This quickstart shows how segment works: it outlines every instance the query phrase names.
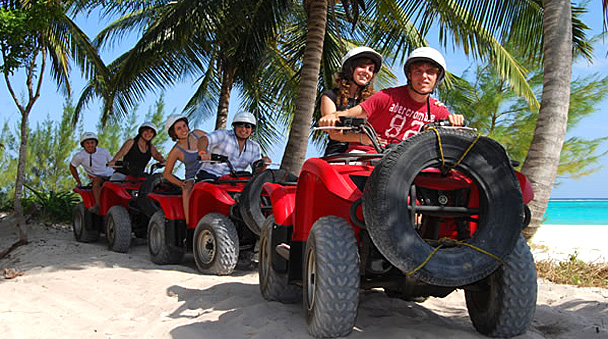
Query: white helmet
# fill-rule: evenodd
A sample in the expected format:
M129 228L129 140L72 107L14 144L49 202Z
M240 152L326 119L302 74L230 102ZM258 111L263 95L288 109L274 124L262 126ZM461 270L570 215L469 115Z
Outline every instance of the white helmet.
M382 55L377 52L369 47L362 46L360 47L356 47L350 50L341 60L341 66L343 70L348 63L356 58L370 58L375 65L374 73L378 73L381 67L382 63Z
M406 77L408 77L408 81L410 80L408 76L410 64L416 61L425 60L437 65L440 69L437 80L436 87L444 80L447 68L445 60L441 53L435 49L430 47L420 47L411 52L404 66L404 70Z
M147 128L152 129L154 133L154 137L157 133L157 129L155 125L151 122L145 122L139 127L138 132L140 135L142 131L142 129Z
M166 122L165 125L165 132L168 133L169 133L170 130L175 123L180 120L185 120L186 124L188 124L188 119L186 116L179 114L173 114L168 117Z
M232 125L239 122L252 124L255 128L256 124L256 119L255 117L252 113L245 111L236 114L234 118L233 117Z
M90 139L94 139L98 145L99 141L98 138L96 134L92 132L84 132L80 137L80 145L84 147L83 144L83 142Z

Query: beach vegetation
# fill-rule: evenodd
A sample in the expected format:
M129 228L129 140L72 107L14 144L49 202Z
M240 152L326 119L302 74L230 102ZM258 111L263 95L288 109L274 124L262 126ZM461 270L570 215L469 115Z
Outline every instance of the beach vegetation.
M24 183L28 189L23 192L23 209L28 210L33 204L42 207L40 215L45 219L52 219L52 221L71 221L71 193L75 183L68 169L69 164L74 153L80 150L78 137L83 131L82 123L74 125L72 120L74 112L74 105L70 98L66 98L64 103L60 121L51 120L50 116L27 131L29 138L26 159L27 166L24 175ZM137 126L144 121L151 121L157 126L162 126L166 117L164 96L162 93L155 103L149 109L142 121L138 121L142 115L136 108L129 114L128 118L120 121L112 120L104 127L99 123L97 127L97 133L102 143L100 146L108 149L111 154L115 154L126 140L135 136ZM4 175L0 176L0 211L8 211L14 209L14 179L17 171L19 146L17 141L19 133L17 127L13 128L5 121L0 132L0 166L3 170ZM160 153L165 153L165 144L168 139L167 133L159 133L153 140ZM65 211L59 211L59 206L67 206ZM80 166L81 176L87 177Z
M576 251L570 254L568 260L563 261L549 260L540 260L536 262L538 276L555 283L573 285L583 287L593 287L608 288L608 263L604 262L586 262L580 259Z
M19 147L13 199L16 218L16 225L19 231L19 240L15 244L27 244L27 228L22 207L23 188L26 166L28 135L28 119L34 105L39 98L46 67L50 67L50 73L58 88L68 95L71 93L69 78L72 60L86 77L95 74L107 78L107 70L101 58L88 38L70 18L75 1L59 1L55 0L39 1L20 0L2 3L0 10L0 50L2 57L0 67L5 83L21 117L19 137ZM28 94L20 97L15 90L13 76L16 70L22 70L25 75L25 85Z
M475 128L481 133L499 141L505 148L511 159L523 163L528 152L536 126L539 110L514 92L506 80L501 77L490 64L472 66L456 79L454 87L441 89L440 97L452 111L464 114L468 120L468 126ZM593 173L600 169L599 162L607 153L599 151L608 139L608 137L595 138L586 140L578 137L570 137L565 140L562 148L558 170L558 176L576 178ZM598 106L608 95L608 76L602 77L597 73L592 75L578 77L571 81L570 102L568 113L568 129L574 128L584 119L596 111ZM542 89L543 71L541 64L527 62L523 57L517 59L530 70L528 83L539 96ZM579 53L579 58L585 57Z

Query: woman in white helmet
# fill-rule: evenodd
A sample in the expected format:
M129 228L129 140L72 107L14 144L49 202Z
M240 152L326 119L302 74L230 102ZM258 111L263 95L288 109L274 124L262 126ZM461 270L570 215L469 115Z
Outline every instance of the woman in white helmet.
M322 117L326 116L336 111L343 111L355 106L364 101L374 93L373 80L380 69L382 64L382 56L370 47L357 47L350 50L341 60L341 70L336 76L334 80L337 87L324 92L321 98L320 112ZM330 137L325 151L325 155L336 153L345 153L349 147L348 143L335 140Z
M133 138L126 141L121 148L107 165L113 167L119 158L128 165L127 166L118 168L112 177L112 180L124 180L127 175L138 177L144 175L146 165L152 157L159 162L164 163L165 159L158 151L151 141L157 135L157 127L151 122L145 122L139 127L137 135Z
M322 118L319 122L319 126L334 126L340 116L363 117L373 126L383 144L390 143L394 140L403 140L418 133L422 126L433 121L441 119L448 119L453 126L462 126L464 122L464 116L457 114L450 114L444 104L429 96L443 80L446 72L446 63L441 53L431 47L422 47L413 51L404 65L404 69L408 82L405 86L384 89L374 94L364 102L346 111L337 111ZM360 134L345 134L332 130L327 130L331 137L337 140L350 142L362 140L362 144L351 145L349 151L356 150L368 152L374 151L368 138Z
M198 148L201 159L206 160L210 160L210 154L213 153L227 156L235 171L245 171L249 165L253 169L253 163L258 160L264 159L266 163L270 163L270 159L266 157L262 157L260 146L254 141L249 138L256 126L256 118L251 112L240 112L235 115L232 122L233 129L228 129L216 130L199 139ZM229 174L230 171L226 163L203 163L199 172L197 178L201 180L208 179L216 179L223 175Z
M198 157L198 152L196 146L200 137L206 134L204 131L197 129L190 131L188 124L188 118L183 115L172 115L168 117L165 126L165 130L176 143L168 155L165 168L163 175L167 180L182 189L183 206L186 219L186 223L188 223L188 203L196 175L202 163ZM185 165L185 177L183 181L173 175L173 170L178 159Z
M69 170L76 181L78 186L82 186L77 169L78 166L82 165L87 175L92 180L92 190L95 201L95 205L91 208L91 212L98 213L101 188L104 181L109 179L114 170L106 165L112 158L107 149L98 146L99 141L97 135L91 132L84 132L80 138L80 144L83 148L83 150L74 155L70 163Z

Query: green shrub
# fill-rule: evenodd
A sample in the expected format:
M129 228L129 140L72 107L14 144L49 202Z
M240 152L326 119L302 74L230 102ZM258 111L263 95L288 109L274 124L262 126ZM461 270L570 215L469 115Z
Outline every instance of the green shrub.
M52 191L46 192L38 191L27 185L23 185L34 194L31 198L24 199L24 210L26 210L26 205L30 205L30 203L37 204L40 208L40 215L42 219L52 222L70 222L72 218L72 211L74 207L79 201L78 195L71 191L66 191L56 192Z

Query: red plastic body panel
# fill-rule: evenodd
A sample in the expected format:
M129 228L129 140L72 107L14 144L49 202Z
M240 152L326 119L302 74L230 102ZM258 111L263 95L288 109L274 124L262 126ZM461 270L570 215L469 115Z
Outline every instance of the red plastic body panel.
M137 190L140 186L144 179L145 178L139 178L128 176L124 181L118 182L108 181L104 182L101 189L99 215L107 215L108 210L115 205L120 205L128 209L128 201L133 198L129 193L128 190ZM95 204L92 189L87 189L75 188L74 191L82 196L85 208L92 208Z
M527 204L534 199L534 194L533 189L530 182L525 175L524 175L518 171L515 171L517 178L519 182L522 193L524 204Z
M148 193L147 197L159 203L161 208L165 214L165 218L171 220L185 220L185 216L183 208L182 199L182 195L168 195L156 193Z
M354 165L330 164L320 158L312 158L305 162L299 177L296 192L296 198L294 222L295 227L292 236L293 241L306 241L313 224L321 217L333 215L340 217L350 222L354 229L357 239L360 228L352 224L350 217L350 206L362 196L362 192L358 189L348 175L369 176L374 168L367 165Z
M296 186L284 186L274 183L265 183L263 186L263 191L270 197L275 223L285 226L291 226L294 222L293 218L294 214L296 190Z
M73 191L79 194L83 200L84 206L86 209L93 207L95 204L95 202L93 194L92 189L91 189L74 188Z
M235 202L233 198L229 195L228 191L241 192L245 184L243 183L228 184L228 183L215 184L208 182L200 182L195 184L189 200L189 221L188 228L195 228L199 220L203 218L206 214L214 212L229 216L230 212L230 208Z

